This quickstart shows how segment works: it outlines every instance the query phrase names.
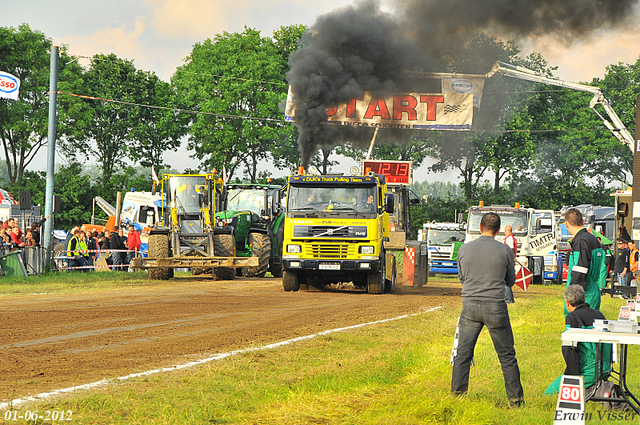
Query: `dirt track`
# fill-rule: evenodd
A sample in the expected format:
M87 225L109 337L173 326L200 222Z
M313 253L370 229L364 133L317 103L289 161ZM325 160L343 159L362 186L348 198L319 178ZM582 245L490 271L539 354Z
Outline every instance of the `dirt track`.
M434 282L421 289L399 286L395 294L371 295L355 290L342 290L283 292L280 279L242 279L219 282L204 277L175 279L158 285L95 292L78 295L33 295L0 297L0 402L26 396L149 370L163 366L172 366L221 352L276 342L325 330L418 312L439 305L459 307L460 303L460 286L453 284L449 287Z

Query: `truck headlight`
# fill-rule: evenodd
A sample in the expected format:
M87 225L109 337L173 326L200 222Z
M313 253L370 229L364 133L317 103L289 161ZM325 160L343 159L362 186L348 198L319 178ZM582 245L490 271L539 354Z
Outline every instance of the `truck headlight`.
M359 249L360 254L374 254L375 250L374 246L361 246Z
M287 252L290 253L301 253L301 246L299 245L287 245Z

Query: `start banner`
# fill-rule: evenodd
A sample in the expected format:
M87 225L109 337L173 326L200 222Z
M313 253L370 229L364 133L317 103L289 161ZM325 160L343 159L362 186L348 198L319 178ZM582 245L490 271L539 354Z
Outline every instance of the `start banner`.
M471 126L473 117L473 93L439 93L435 94L413 93L394 94L382 97L374 95L370 92L366 92L359 98L353 99L343 104L327 109L327 124L351 126L423 130L469 130ZM289 87L285 113L285 120L290 121L295 121L296 99Z

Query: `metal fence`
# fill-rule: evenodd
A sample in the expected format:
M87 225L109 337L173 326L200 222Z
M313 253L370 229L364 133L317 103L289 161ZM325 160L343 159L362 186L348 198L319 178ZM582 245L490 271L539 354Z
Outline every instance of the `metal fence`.
M140 251L122 250L94 250L92 251L79 251L78 254L85 254L89 261L89 265L83 266L78 266L75 262L73 257L67 255L67 251L53 251L53 255L51 261L52 270L57 271L97 271L128 270L128 265L126 258L130 253L134 253L134 258L140 255ZM44 259L45 251L43 247L39 246L27 246L22 248L6 252L0 247L0 257L12 252L19 254L20 260L24 266L27 275L38 275L43 273L45 269ZM113 261L116 255L122 255L122 261ZM8 274L0 268L0 275Z

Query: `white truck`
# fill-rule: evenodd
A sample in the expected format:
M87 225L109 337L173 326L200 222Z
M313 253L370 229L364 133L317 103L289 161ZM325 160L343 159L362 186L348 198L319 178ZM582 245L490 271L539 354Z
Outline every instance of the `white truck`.
M540 284L544 283L546 267L545 258L557 249L560 239L558 212L551 210L537 210L530 208L522 208L517 203L515 207L503 205L481 206L473 206L469 208L465 240L465 244L480 237L480 222L483 215L489 212L493 212L499 215L501 219L501 227L496 239L503 242L505 236L504 227L510 224L518 246L517 261L522 265L528 268L533 274L533 284ZM550 264L548 272L553 272L554 266Z
M463 243L465 239L465 223L428 222L423 224L423 231L424 239L427 243L428 251L429 276L433 276L436 274L458 274L457 257L457 252L459 248Z

